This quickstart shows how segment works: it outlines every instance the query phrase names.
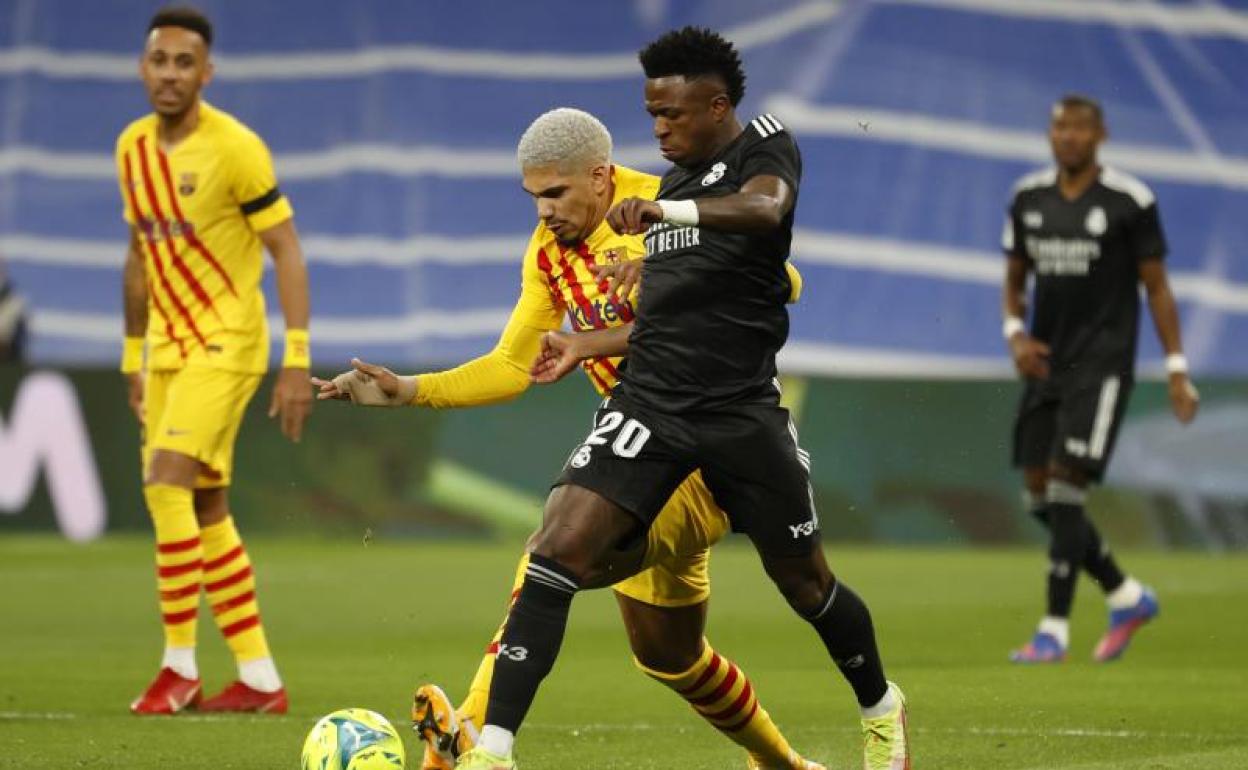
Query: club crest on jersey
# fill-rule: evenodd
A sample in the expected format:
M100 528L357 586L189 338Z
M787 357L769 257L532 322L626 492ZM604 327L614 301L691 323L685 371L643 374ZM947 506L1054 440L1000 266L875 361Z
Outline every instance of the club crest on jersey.
M601 254L608 264L615 264L624 261L626 254L625 248L620 247L608 249Z
M592 456L592 448L587 445L581 445L574 453L569 461L569 465L574 468L582 468L590 463Z
M1041 211L1026 211L1023 216L1023 219L1025 226L1031 229L1038 229L1042 227L1043 223L1043 215Z
M701 181L702 186L710 186L722 179L727 169L726 163L718 162L712 166L711 170L705 175Z
M197 175L192 172L185 172L180 175L180 180L178 190L179 194L183 196L189 196L195 192L197 184Z
M1106 231L1108 226L1107 216L1105 211L1101 206L1096 206L1090 210L1085 221L1085 227L1088 233L1096 237L1103 235Z

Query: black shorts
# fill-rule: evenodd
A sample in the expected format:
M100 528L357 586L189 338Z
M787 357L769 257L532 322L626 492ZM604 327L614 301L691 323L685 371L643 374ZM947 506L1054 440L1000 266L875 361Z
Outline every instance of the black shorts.
M739 405L708 411L675 415L642 409L623 396L612 396L598 408L590 435L572 452L554 486L570 484L590 489L630 512L648 528L680 483L697 468L719 507L727 514L734 531L746 533L761 552L774 555L803 555L810 552L819 528L809 477L809 455L797 445L797 435L787 410L775 403Z
M1101 481L1108 464L1133 386L1133 379L1119 372L1100 376L1082 376L1027 382L1020 404L1014 430L1014 465L1021 468L1046 467L1054 462L1084 472L1090 480Z

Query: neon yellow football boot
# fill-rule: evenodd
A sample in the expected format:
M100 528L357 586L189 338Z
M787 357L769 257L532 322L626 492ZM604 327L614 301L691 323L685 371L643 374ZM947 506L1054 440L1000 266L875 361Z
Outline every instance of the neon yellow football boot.
M516 764L514 759L502 757L492 754L480 747L475 747L460 757L455 770L516 770Z
M911 770L911 758L908 744L905 696L896 684L889 682L888 687L895 697L896 705L890 712L880 717L861 720L864 739L864 770Z

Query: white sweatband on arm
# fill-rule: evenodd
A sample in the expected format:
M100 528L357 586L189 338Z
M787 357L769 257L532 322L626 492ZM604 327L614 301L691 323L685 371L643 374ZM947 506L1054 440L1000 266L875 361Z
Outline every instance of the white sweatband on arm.
M1026 331L1025 323L1020 318L1013 316L1009 316L1003 321L1002 333L1005 340L1008 341L1016 334L1021 333Z
M663 222L671 224L685 226L696 226L700 220L696 200L660 200L656 202L663 211Z
M1188 362L1184 354L1180 352L1168 354L1165 359L1165 368L1168 374L1185 374L1189 372Z

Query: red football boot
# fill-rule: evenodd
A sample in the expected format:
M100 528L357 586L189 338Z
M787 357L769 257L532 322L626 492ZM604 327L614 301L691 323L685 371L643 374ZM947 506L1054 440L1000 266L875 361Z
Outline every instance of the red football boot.
M219 694L205 700L199 706L199 710L207 712L238 712L284 714L288 711L288 699L284 688L271 692L265 692L254 689L240 681L235 681L229 685Z
M195 709L202 699L202 687L200 679L188 679L181 676L170 668L162 668L157 676L144 693L130 704L131 713L143 715L171 715L187 709Z

